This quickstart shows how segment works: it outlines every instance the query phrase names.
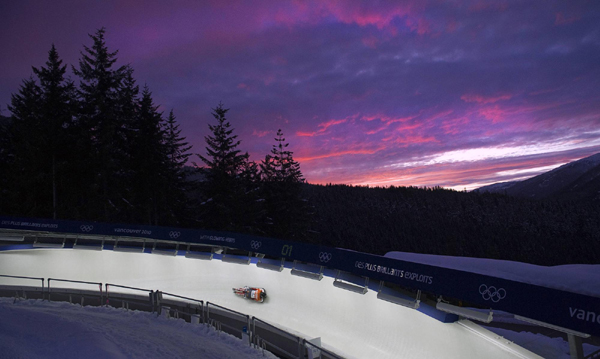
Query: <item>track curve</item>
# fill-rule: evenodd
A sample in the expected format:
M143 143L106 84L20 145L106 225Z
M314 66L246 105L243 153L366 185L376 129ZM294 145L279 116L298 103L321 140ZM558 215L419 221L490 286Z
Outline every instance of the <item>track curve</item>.
M325 277L319 282L291 275L289 268L279 272L262 269L255 266L227 263L216 260L207 261L176 256L166 256L142 253L126 253L111 251L92 251L69 249L33 249L0 252L0 274L77 280L117 284L163 291L208 301L254 316L309 339L320 337L324 347L348 358L487 358L491 359L529 357L534 358L538 356L519 349L521 354L483 338L458 323L442 323L417 311L396 305L377 299L374 291L362 295L342 290L333 286L333 278ZM232 294L231 288L245 285L265 287L269 294L267 301L262 304L242 299Z

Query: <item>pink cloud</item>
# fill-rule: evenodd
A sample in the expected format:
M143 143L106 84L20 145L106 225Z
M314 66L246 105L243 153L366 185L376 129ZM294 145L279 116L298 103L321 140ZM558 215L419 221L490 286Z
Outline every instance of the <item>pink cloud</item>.
M450 119L452 120L443 121L441 127L445 134L451 135L455 135L460 133L462 128L462 126L466 125L470 122L469 118L465 117L459 117L461 118Z
M424 35L432 32L431 30L431 26L430 22L426 19L422 17L418 17L420 18L412 19L407 19L406 22L407 26L413 31L415 31L420 35Z
M322 172L307 179L311 183L317 184L342 183L354 185L405 186L431 187L435 186L452 187L466 186L474 182L483 183L489 183L512 180L517 175L500 177L497 173L524 168L533 168L571 161L578 158L571 156L561 154L540 158L515 158L510 161L479 161L477 166L453 164L416 165L414 166L379 170L359 173L355 172L348 172L341 175L329 172Z
M424 5L419 2L410 3L402 2L391 2L387 4L371 5L373 4L351 1L323 1L310 2L298 1L289 6L278 9L273 17L277 23L292 26L298 23L314 24L333 19L346 24L355 24L361 27L373 26L380 30L385 30L394 36L398 31L391 23L396 19L400 19L412 31L420 35L430 33L430 23L423 15Z
M572 23L581 19L580 18L579 16L575 16L565 17L562 12L558 12L557 14L556 12L555 22L554 24L558 26L559 25L563 25Z
M316 132L307 132L297 131L296 134L297 136L302 137L311 137L316 136Z
M435 142L439 142L435 137L431 136L424 136L419 134L413 135L408 135L394 138L392 137L385 138L381 141L392 143L398 145L401 147L407 147L411 145L427 143Z
M380 132L389 128L391 124L398 123L404 123L409 121L415 118L416 116L397 117L393 117L382 115L373 115L369 116L362 116L359 120L370 122L378 120L384 123L383 125L365 132L368 136ZM421 125L411 125L395 130L402 130L413 129Z
M505 111L498 106L496 105L492 107L490 107L484 108L479 110L480 115L481 115L485 118L492 121L492 123L497 123L503 121L506 117L506 111Z
M387 124L389 124L399 122L405 122L415 118L417 116L396 117L392 117L384 115L372 115L370 116L362 116L360 119L364 121L373 121L378 120Z
M362 44L369 48L374 49L376 48L380 41L374 36L366 36L368 37L363 37L361 40Z
M322 132L326 131L329 127L347 122L347 119L343 119L337 120L333 119L329 121L324 123L319 124L318 126L322 129L318 131Z
M327 153L313 156L309 155L304 157L299 157L295 159L299 162L305 162L315 160L328 158L332 157L336 157L352 155L370 155L375 153L381 150L383 148L378 148L376 149L365 149L349 150L334 152Z
M254 130L252 134L253 136L262 137L263 137L273 132L274 131L264 131Z
M510 94L506 94L489 97L486 97L482 95L472 94L466 94L462 96L461 95L461 99L466 102L474 102L482 104L494 103L500 101L507 100L511 99L514 96Z
M347 122L348 119L339 119L341 120L332 119L332 120L318 124L319 130L318 130L314 132L304 132L300 131L296 132L296 135L302 137L311 137L323 134L326 132L329 127Z
M432 122L445 117L453 113L455 111L451 109L448 110L445 110L434 114L425 119L425 122Z
M336 1L334 2L327 2L325 6L327 11L334 16L340 21L344 23L353 23L362 27L371 25L376 27L381 30L389 26L391 22L394 18L404 18L414 13L414 10L410 4L395 4L390 8L385 9L375 6L366 5L344 1Z
M449 33L453 33L458 29L459 25L459 23L455 20L450 20L447 25L446 27L446 31Z

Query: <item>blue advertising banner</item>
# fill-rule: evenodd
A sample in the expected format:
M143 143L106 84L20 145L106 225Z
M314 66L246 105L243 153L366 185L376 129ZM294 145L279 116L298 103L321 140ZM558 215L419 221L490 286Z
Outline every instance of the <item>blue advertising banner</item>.
M351 273L356 275L397 284L401 286L457 299L497 310L504 311L591 335L600 336L600 298L491 276L405 261L369 254L341 249L283 240L234 233L178 228L40 219L5 217L0 217L0 229L80 235L89 235L119 237L135 237L166 241L173 241L203 245L228 247L285 259L306 262Z

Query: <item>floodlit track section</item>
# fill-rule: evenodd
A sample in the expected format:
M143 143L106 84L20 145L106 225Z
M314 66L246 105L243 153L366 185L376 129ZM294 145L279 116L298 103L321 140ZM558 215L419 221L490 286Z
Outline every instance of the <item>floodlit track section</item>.
M443 323L417 311L378 299L375 291L359 294L333 287L334 278L324 276L321 282L291 275L289 267L279 271L266 270L253 265L232 264L216 260L207 261L176 256L168 256L112 251L80 251L72 249L36 249L32 250L15 250L0 252L0 273L34 277L67 278L93 284L53 281L51 285L56 296L65 287L87 290L98 286L94 283L117 283L130 288L153 288L191 298L195 298L261 319L260 328L271 326L284 329L307 340L319 338L324 348L348 358L522 358L537 358L534 354L525 351L514 353L516 346L490 340L458 323ZM247 284L266 287L270 293L266 303L261 304L239 298L231 293L231 288ZM138 293L132 289L131 294Z
M515 314L515 318L531 319L569 334L570 343L576 352L581 348L581 341L576 338L600 334L600 316L594 313L600 305L600 298L493 276L400 260L340 249L241 234L175 228L5 217L0 217L0 241L8 242L10 248L87 249L106 250L135 254L153 253L172 258L184 251L187 258L220 259L222 263L252 268L262 268L281 273L291 266L291 275L314 279L318 284L333 278L332 286L367 297L378 291L376 298L424 313L445 322L458 320L459 316L486 322L493 320L493 309ZM599 318L598 323L574 317L572 308L583 313L590 313ZM465 303L470 307L488 309L488 314L463 308ZM323 286L311 293L322 301ZM541 302L531 298L545 298Z

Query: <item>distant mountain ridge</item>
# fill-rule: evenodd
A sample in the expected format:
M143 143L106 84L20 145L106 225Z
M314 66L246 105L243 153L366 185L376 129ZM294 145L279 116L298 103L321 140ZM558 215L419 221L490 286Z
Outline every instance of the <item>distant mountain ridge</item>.
M569 163L542 174L523 181L508 182L498 183L482 187L474 190L480 192L503 193L511 196L534 199L540 199L553 198L565 200L587 200L600 201L600 153Z

